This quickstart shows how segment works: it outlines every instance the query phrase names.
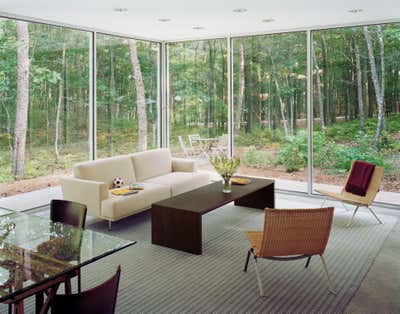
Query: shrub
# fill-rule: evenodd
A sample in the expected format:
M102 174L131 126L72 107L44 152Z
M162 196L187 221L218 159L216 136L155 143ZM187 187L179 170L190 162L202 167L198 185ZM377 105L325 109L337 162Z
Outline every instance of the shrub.
M307 133L304 131L300 131L297 135L293 136L287 138L286 143L282 147L278 153L277 159L277 163L285 166L287 172L297 171L306 166L307 162L307 156L308 144Z
M243 164L249 167L258 168L260 169L267 168L272 165L272 157L271 153L265 150L258 150L254 147L251 147L249 151L247 152L246 153L242 159Z

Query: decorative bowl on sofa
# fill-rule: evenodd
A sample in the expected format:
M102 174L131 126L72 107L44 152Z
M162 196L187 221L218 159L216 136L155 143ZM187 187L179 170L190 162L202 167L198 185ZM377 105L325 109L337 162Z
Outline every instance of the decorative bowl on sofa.
M64 177L60 179L61 186L64 199L85 204L88 209L88 214L109 221L109 229L112 222L145 210L151 207L151 204L162 200L200 187L209 183L209 174L196 171L195 161L172 157L169 149L161 148L148 151L85 162L76 164L73 168L73 177ZM114 195L109 191L113 186L113 178L118 176L125 182L141 182L144 188L139 193L125 196Z

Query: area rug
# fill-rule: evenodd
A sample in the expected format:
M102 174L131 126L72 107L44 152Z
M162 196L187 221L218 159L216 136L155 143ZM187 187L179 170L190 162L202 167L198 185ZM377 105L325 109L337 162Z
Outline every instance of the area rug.
M281 262L261 260L259 264L265 292L268 297L260 298L257 285L254 264L250 262L248 272L244 273L243 268L249 244L243 235L243 230L261 230L263 223L263 211L229 204L204 216L203 221L203 255L199 256L162 247L151 244L151 220L150 213L143 213L114 224L112 234L123 238L139 241L135 245L83 269L83 289L93 287L110 276L120 263L122 270L118 299L117 313L280 313L342 313L359 287L388 235L396 223L397 217L379 215L385 224L379 226L373 216L366 212L359 212L352 227L345 227L352 214L340 208L336 209L333 227L325 255L337 296L328 293L321 263L319 257L313 257L308 269L304 268L305 260ZM102 232L108 232L106 222L98 222L87 227ZM27 313L33 311L31 299L27 303Z

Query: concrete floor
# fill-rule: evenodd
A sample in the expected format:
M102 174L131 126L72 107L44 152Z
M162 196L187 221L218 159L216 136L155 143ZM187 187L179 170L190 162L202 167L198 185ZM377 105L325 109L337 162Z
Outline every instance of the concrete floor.
M346 313L400 313L400 218L396 225L391 232L385 242L380 252L356 294L346 309ZM379 216L379 213L400 217L400 211L396 210L388 210L376 207L376 212Z

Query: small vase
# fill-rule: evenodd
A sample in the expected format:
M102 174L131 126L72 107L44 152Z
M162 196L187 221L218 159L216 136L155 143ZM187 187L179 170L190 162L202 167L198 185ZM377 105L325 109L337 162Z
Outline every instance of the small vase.
M223 193L231 193L231 178L230 176L228 177L223 177Z

